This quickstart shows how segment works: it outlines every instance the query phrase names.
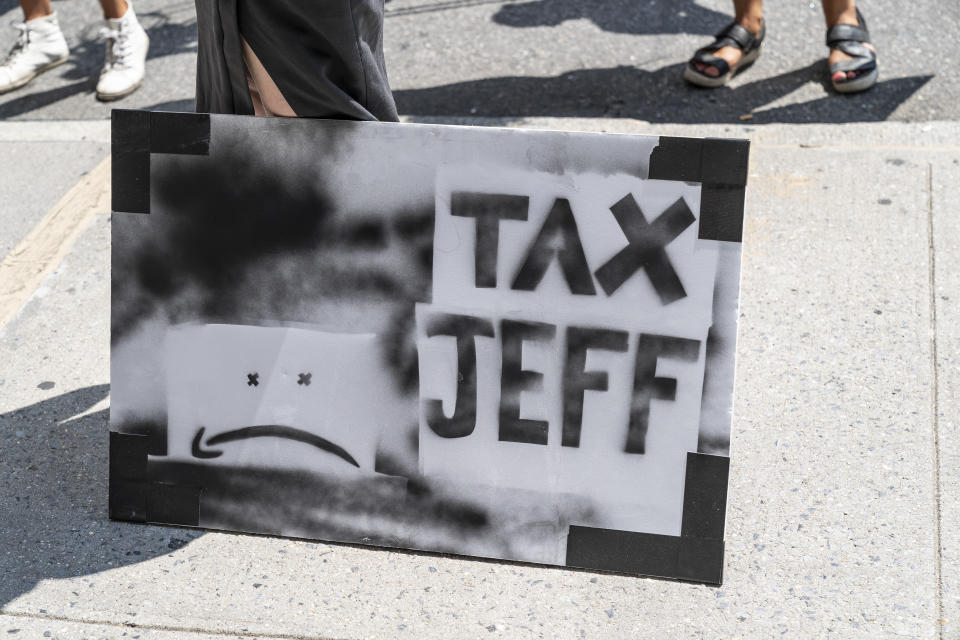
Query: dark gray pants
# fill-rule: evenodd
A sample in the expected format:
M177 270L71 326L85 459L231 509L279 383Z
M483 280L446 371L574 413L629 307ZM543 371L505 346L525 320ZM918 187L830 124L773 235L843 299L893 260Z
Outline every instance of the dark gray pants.
M387 78L383 55L383 0L196 0L199 37L196 111L201 112L253 115L254 111L242 57L241 33L296 114L302 117L397 121L397 112Z

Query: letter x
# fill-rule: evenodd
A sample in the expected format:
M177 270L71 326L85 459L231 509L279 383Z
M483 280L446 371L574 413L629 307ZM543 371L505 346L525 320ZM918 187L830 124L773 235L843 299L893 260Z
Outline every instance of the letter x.
M664 306L687 296L686 292L667 255L664 248L694 222L695 218L683 199L679 199L651 223L647 222L643 213L632 194L628 194L610 208L627 239L629 244L595 272L598 281L608 296L612 294L638 270L644 269Z

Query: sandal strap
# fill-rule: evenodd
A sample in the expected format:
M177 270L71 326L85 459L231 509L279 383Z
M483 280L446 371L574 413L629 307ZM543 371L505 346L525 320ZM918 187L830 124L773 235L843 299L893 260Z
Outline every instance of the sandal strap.
M846 41L851 41L863 43L870 42L870 38L865 19L857 8L857 13L858 25L840 24L834 25L827 30L826 39L827 46L833 48L837 48L839 43Z
M716 68L718 72L718 77L725 75L731 70L729 64L725 59L711 55L705 51L701 50L696 53L691 60L691 62L696 62Z
M722 30L716 34L714 42L700 49L697 53L716 51L727 46L733 46L747 53L759 47L762 42L765 32L765 28L762 28L759 36L754 36L749 30L733 21Z
M715 36L717 40L724 38L730 39L741 49L745 51L751 47L756 39L746 28L734 22L730 24Z
M858 26L845 24L838 24L830 28L827 33L826 44L831 48L835 47L837 43L845 41L870 42L869 31Z
M831 76L838 72L866 72L877 68L876 58L871 58L860 57L849 60L841 61L830 65L830 70Z
M871 49L867 47L864 43L856 41L845 40L835 43L833 47L854 58L860 58L872 60L876 60L876 53Z

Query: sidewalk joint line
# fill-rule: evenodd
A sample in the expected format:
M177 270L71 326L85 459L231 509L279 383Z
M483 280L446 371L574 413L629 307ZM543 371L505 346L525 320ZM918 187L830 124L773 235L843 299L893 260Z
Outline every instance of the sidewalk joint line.
M77 619L59 615L21 612L11 612L0 609L0 616L4 616L28 619L35 619L91 625L96 625L127 629L137 629L176 633L192 633L216 636L243 638L263 638L267 640L337 640L336 638L321 636L309 636L289 634L266 634L247 631L206 630L198 628L170 625L160 625L140 624L129 622L118 622L106 620Z
M932 391L931 395L933 436L934 512L936 601L936 622L939 640L945 640L942 567L942 515L941 502L942 498L939 423L939 392L937 326L936 273L933 208L933 192L932 163L928 163L926 174L927 200L927 223L929 263L929 273L931 340Z
M931 146L909 145L886 145L882 144L874 145L846 145L824 144L790 143L775 143L751 142L751 146L758 148L767 148L771 149L784 148L820 151L847 152L882 151L928 152L947 153L960 153L960 146Z

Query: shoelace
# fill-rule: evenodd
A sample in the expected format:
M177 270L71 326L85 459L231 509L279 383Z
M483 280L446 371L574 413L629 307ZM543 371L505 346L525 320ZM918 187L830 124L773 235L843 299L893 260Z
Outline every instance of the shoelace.
M99 33L100 37L107 40L106 61L106 66L111 68L116 67L130 67L129 58L132 56L134 47L130 40L130 34L122 25L116 29L108 27L103 27Z
M20 31L16 41L10 51L7 57L1 66L9 66L13 64L19 56L23 53L30 41L30 30L25 22L12 22L11 26Z

